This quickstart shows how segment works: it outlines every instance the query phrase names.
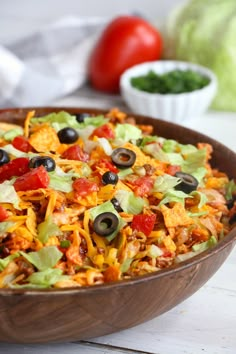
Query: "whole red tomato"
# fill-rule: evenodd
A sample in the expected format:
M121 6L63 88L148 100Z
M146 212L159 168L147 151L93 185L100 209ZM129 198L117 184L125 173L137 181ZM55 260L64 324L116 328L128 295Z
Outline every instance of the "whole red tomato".
M107 92L114 93L119 91L119 80L122 73L127 69L133 65L148 61L156 60L160 58L162 51L162 39L160 33L150 24L142 18L130 16L120 16L111 21L105 29L91 53L88 64L88 73L91 84L95 89Z

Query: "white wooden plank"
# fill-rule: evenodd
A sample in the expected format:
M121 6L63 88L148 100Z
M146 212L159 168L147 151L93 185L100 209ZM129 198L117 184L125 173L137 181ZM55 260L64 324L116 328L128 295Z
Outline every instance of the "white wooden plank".
M138 349L159 354L171 354L175 353L182 354L186 353L191 354L209 353L214 354L235 354L236 350L236 338L235 334L236 322L236 292L235 263L236 249L229 259L209 282L190 298L169 312L155 319L137 327L111 335L98 338L95 341L103 344L116 345L120 343L127 348Z
M98 344L82 343L68 343L64 344L60 344L38 345L28 345L6 344L0 344L0 353L3 354L62 354L79 354L77 353L86 354L127 354L134 353L133 351L127 350L120 348L111 348L113 347Z

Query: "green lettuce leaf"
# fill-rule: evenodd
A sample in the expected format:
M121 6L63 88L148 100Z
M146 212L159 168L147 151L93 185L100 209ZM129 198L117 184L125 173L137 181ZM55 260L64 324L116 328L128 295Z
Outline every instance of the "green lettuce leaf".
M142 131L140 129L133 125L129 124L117 124L116 128L115 129L115 135L116 139L120 140L123 142L127 142L132 139L136 140L140 139L142 135Z
M216 245L218 241L217 240L215 236L211 236L210 239L202 243L193 245L192 248L193 251L196 252L202 252Z
M208 200L207 196L203 193L199 191L192 191L190 194L190 196L195 196L196 194L199 198L199 201L198 208L202 208L202 206L206 204Z
M144 206L149 204L143 198L136 196L135 195L133 192L131 192L124 190L118 190L115 194L115 198L118 200L120 205L124 212L135 215L140 214L142 211Z
M44 244L46 243L51 236L57 236L62 234L62 232L58 226L53 222L53 219L51 215L49 216L48 216L46 220L38 225L38 239Z
M225 196L227 200L231 200L233 197L234 192L236 192L236 185L233 179L231 180L227 183L225 187L226 191L226 196Z
M178 190L171 189L165 193L164 197L159 204L159 205L166 204L172 202L177 202L183 204L184 204L185 198L191 198L191 196L190 195Z
M67 276L63 276L63 271L60 269L52 269L50 268L43 271L37 272L36 272L30 275L27 279L27 281L31 284L38 285L47 288L59 281L70 278Z
M73 180L72 181L73 174L66 174L66 173L62 176L63 175L58 175L56 171L53 171L49 173L50 178L49 187L50 188L63 192L68 193L72 191L73 190L72 186Z
M2 271L6 268L8 264L16 258L19 257L20 254L19 253L15 253L13 254L8 256L2 259L0 259L0 271Z
M27 153L21 151L15 148L14 148L12 144L8 144L1 148L4 150L9 154L12 155L17 158L20 157L26 157L28 156Z
M23 135L23 129L22 127L18 127L18 128L11 129L6 132L3 134L3 138L8 141L12 141L16 136Z
M80 127L80 125L77 121L75 116L68 113L64 111L57 112L59 113L54 112L42 117L39 117L31 118L31 122L34 123L49 123L57 132L62 129L66 127L71 127L75 129Z
M0 222L0 236L7 232L15 223L11 221L2 221L4 222Z
M179 178L172 176L168 174L164 174L157 177L154 183L153 191L156 192L165 193L172 189L181 182Z
M46 269L54 267L61 258L63 255L63 253L59 251L58 247L54 246L48 246L40 249L39 251L26 253L24 251L20 251L20 254L25 258L39 270L42 271L46 270Z
M162 147L163 151L167 153L175 152L178 145L177 141L176 141L172 139L167 139L163 142Z
M195 152L193 152L187 155L186 156L184 161L182 165L182 171L186 173L193 174L199 168L204 166L206 158L206 148L198 150Z
M16 209L20 209L19 206L19 201L20 201L18 196L13 185L9 184L8 181L1 183L0 186L0 203L8 203L13 204L14 208Z
M152 156L156 159L160 161L161 161L165 162L170 163L170 161L167 153L164 152L161 147L159 143L152 143L148 144L143 147L143 151L147 154Z

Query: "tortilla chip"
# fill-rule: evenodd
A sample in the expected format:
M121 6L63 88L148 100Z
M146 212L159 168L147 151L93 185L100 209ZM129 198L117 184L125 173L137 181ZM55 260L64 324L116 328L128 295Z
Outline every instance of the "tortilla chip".
M179 226L183 226L193 224L194 222L187 214L187 213L184 207L181 203L175 203L174 207L173 208L169 208L164 205L161 205L161 211L163 215L166 228L170 228Z
M43 125L44 126L39 129L30 136L29 141L29 142L34 149L38 152L47 152L51 151L53 152L57 151L60 145L60 142L56 132L52 127Z

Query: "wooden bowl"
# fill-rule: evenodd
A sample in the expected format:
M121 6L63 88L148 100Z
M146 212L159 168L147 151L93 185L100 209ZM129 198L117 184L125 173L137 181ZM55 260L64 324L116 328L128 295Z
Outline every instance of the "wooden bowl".
M218 269L228 256L234 245L236 238L236 227L227 236L214 247L193 258L167 269L130 280L90 287L49 290L0 289L0 340L5 342L28 343L62 342L86 339L103 335L122 330L139 324L158 316L174 307L197 291ZM236 154L223 145L204 135L178 125L147 117L134 115L138 123L152 124L158 135L185 143L207 142L213 145L214 149L212 164L228 174L230 178L235 178ZM0 121L22 124L28 109L9 109L0 111ZM43 115L52 111L66 110L71 113L85 112L98 113L105 113L100 110L62 107L58 108L36 108L36 115Z

